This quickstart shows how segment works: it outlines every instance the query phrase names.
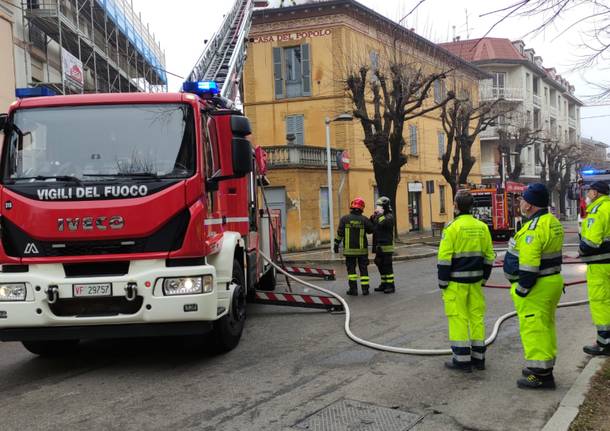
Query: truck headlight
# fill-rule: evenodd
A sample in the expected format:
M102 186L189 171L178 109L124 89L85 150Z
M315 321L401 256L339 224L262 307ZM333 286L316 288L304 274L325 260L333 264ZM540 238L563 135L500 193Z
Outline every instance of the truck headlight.
M203 275L205 276L186 277L165 278L163 282L163 292L165 296L183 295L209 293L213 291L213 277L210 275Z
M26 287L25 283L6 283L4 284L0 284L0 301L24 301L26 297Z

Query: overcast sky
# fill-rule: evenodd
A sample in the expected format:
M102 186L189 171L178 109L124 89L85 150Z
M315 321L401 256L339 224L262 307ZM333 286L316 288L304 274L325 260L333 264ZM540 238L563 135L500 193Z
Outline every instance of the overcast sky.
M204 48L204 40L210 38L220 24L222 17L231 7L234 0L133 0L134 10L142 14L142 20L150 25L166 54L167 71L185 77L190 71ZM605 78L600 66L590 68L585 71L570 71L586 29L578 26L560 35L561 31L580 16L571 13L541 35L524 37L528 31L536 26L536 22L521 18L513 18L498 25L488 36L513 39L524 39L527 48L532 48L543 58L545 67L555 67L559 73L576 86L576 95L584 99L596 91L586 82L599 82ZM498 15L483 17L479 15L514 3L514 0L426 0L404 23L406 27L413 28L421 35L435 42L449 42L455 33L463 39L481 37L500 19ZM593 106L582 109L581 135L610 143L610 106ZM404 17L420 0L359 0L363 4L396 21ZM169 75L169 91L177 91L183 80Z

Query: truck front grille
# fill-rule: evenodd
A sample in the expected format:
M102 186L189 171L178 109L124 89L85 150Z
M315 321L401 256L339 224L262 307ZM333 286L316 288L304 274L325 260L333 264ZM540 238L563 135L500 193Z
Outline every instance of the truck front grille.
M143 302L143 297L138 296L132 301L128 301L125 297L112 296L114 297L92 298L71 298L59 299L53 304L49 305L51 312L58 317L91 317L106 316L129 315L135 314L141 309Z

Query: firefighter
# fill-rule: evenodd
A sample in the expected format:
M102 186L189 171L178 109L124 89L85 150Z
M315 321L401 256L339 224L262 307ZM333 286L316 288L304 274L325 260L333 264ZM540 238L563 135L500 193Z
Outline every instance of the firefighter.
M545 185L538 183L529 185L520 202L520 212L529 219L510 242L504 261L505 276L512 283L511 294L519 320L520 333L526 365L522 372L523 377L517 380L517 387L525 389L555 389L553 373L557 350L555 317L557 305L563 290L563 279L561 275L563 238L564 234L562 224L548 211L549 193Z
M343 216L340 221L334 245L334 252L338 254L340 243L344 243L343 253L346 259L346 264L348 275L348 287L347 295L358 296L358 281L359 277L355 267L358 266L360 274L360 282L363 295L369 295L368 254L368 244L366 234L373 233L373 224L363 213L365 206L365 202L361 197L357 197L350 203L350 214Z
M473 367L480 370L485 370L485 300L482 287L490 276L495 256L490 232L487 225L470 214L474 201L472 194L466 190L461 190L456 195L454 202L456 213L454 220L444 229L438 252L438 278L445 307L445 313L448 319L449 337L453 358L444 364L448 368L471 373Z
M394 219L389 198L382 196L376 200L376 207L371 219L374 225L373 240L373 250L375 253L375 263L379 270L381 281L380 285L373 290L389 294L395 292L395 283L392 262L392 257L394 250Z
M592 318L597 330L597 343L583 348L584 352L591 355L605 355L610 356L610 206L609 185L600 181L592 184L586 194L587 206L587 216L582 225L580 244L580 254L583 261L587 263L587 280L589 301Z

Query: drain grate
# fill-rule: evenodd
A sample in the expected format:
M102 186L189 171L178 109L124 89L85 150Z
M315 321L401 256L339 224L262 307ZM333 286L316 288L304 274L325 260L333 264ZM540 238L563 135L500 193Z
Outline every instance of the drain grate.
M296 429L315 431L405 431L410 429L421 420L422 416L413 413L387 408L352 400L340 400L310 416L295 425Z

